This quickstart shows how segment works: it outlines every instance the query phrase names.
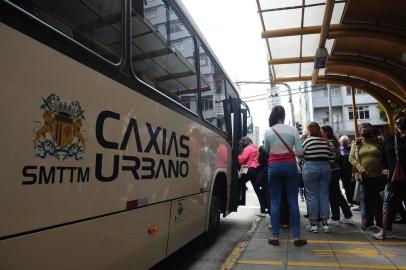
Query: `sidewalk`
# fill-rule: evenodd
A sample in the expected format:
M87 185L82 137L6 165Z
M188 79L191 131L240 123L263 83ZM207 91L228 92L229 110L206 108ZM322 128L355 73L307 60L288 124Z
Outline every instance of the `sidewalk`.
M318 270L331 269L406 269L406 225L402 224L394 224L394 234L396 239L382 241L376 240L371 236L379 230L374 230L363 232L361 229L359 212L353 212L354 216L355 225L346 225L330 226L331 233L314 233L308 232L304 229L304 225L308 220L302 217L305 212L305 203L300 202L301 218L301 225L302 237L308 240L308 245L301 247L294 247L292 240L292 235L290 229L281 229L280 242L280 247L270 246L267 241L272 232L268 229L269 221L269 216L262 218L257 229L247 244L240 257L233 268L234 270L253 269L293 269L297 270L314 269Z

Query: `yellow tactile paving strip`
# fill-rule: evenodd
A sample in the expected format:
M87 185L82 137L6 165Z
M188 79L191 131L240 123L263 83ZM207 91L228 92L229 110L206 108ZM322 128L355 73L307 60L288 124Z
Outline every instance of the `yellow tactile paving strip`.
M335 256L348 257L354 258L355 263L339 262L329 262L307 261L297 261L291 258L287 261L277 260L241 259L237 261L237 264L244 265L264 265L284 267L299 267L334 268L367 269L406 269L406 265L396 265L391 261L387 261L388 264L381 264L371 261L371 264L357 263L357 258L375 258L379 256L383 256L387 258L399 257L399 255L381 252L380 250L375 247L380 246L402 247L406 245L406 241L360 241L338 240L308 240L309 245L310 244L326 244L326 249L321 248L319 245L314 249L309 248L309 256L331 257ZM349 248L344 247L332 249L331 244L346 245L351 247ZM264 238L254 238L250 241L268 241ZM280 242L293 242L293 240L284 239L280 239ZM362 245L365 247L358 247Z
M395 265L371 264L356 264L342 263L320 262L306 262L290 261L286 263L282 261L260 260L238 260L238 264L261 265L283 266L285 265L290 266L294 266L301 267L299 266L314 267L331 267L342 268L365 269L406 269L406 265L401 265L393 266Z
M335 240L308 240L309 245L310 244L337 244L358 245L367 245L386 246L406 246L406 242L402 241L355 241ZM259 241L257 240L264 241L268 241L268 239L260 238L255 238L250 241ZM288 241L293 243L293 240L280 239L280 242L284 242Z

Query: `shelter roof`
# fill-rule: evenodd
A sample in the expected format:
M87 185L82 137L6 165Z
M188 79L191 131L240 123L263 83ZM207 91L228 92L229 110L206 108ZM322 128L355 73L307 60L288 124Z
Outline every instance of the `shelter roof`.
M385 101L389 100L402 105L406 103L406 1L400 0L257 0L258 7L263 29L262 37L266 39L269 56L269 63L273 81L278 82L301 81L312 80L313 84L340 82L346 85L362 88L370 93L378 96ZM329 55L325 69L314 69L315 53L317 48L326 48Z

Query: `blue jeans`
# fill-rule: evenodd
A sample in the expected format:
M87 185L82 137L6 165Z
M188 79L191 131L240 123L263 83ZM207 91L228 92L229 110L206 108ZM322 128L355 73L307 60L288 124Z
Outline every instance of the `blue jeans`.
M325 221L328 220L330 214L329 203L329 188L331 176L331 172L330 165L327 161L307 161L304 163L303 174L303 178L305 187L306 195L306 202L308 210L309 216L309 221L316 221L320 218Z
M296 239L300 238L300 215L298 203L298 191L299 177L296 162L280 162L275 163L270 163L268 170L268 181L270 193L271 208L271 213L272 235L275 237L279 237L280 218L280 209L282 189L285 188L288 201L290 215L294 238Z

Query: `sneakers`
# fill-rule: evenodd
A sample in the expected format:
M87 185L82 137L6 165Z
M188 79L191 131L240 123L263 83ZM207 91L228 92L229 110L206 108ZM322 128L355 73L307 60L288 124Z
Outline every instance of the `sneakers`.
M339 225L340 223L340 221L331 219L330 218L327 222L327 224L332 225Z
M352 209L350 210L355 211L360 211L361 210L360 206L355 206L350 208Z
M353 221L352 217L348 218L343 218L340 222L340 223L345 224L347 224L354 225L354 221Z
M307 231L315 233L318 233L318 225L315 225L307 224L305 228L306 228Z
M396 224L405 224L406 223L406 219L401 218L399 219L395 219L394 222Z
M366 230L370 230L375 228L377 227L373 224L367 224L365 225L361 228L365 231Z
M394 237L391 231L388 231L384 232L384 230L380 230L379 232L373 235L374 238L379 240L390 239L394 238Z
M264 213L257 213L256 216L261 217L266 217L266 214Z
M325 233L329 233L330 231L328 224L323 224L322 227L322 231Z
M307 245L307 240L305 239L295 239L294 242L294 246L298 247L300 246Z

